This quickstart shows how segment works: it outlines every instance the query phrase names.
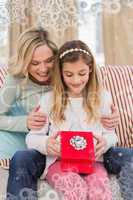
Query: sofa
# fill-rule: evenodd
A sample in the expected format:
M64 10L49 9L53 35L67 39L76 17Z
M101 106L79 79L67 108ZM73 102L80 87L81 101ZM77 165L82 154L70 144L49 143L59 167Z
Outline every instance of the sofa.
M133 148L133 129L132 125L133 117L133 105L132 107L133 101L133 67L131 66L104 66L98 68L100 78L103 83L104 87L108 89L111 93L114 104L116 105L119 111L120 115L120 121L119 125L116 129L116 133L117 133L119 139L118 146L129 147ZM44 181L39 180L38 183L38 194L39 200L58 200L63 198L59 197L57 193ZM113 200L120 200L124 199L121 196L119 185L116 176L112 175L110 175L110 182L113 196ZM5 194L8 175L8 170L6 170L2 168L0 168L0 175L1 179L0 184L0 200L4 199ZM1 88L4 83L4 78L7 72L6 68L0 68L0 86Z

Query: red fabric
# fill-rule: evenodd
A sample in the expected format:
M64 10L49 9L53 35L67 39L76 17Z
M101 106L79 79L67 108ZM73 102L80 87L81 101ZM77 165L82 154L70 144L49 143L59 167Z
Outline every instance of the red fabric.
M80 173L92 173L94 170L93 165L95 160L94 151L93 136L91 132L67 131L62 131L61 133L60 131L61 139L61 166L63 171L67 171L69 170L74 171ZM78 150L76 149L71 145L70 144L70 139L74 136L80 136L86 139L87 143L86 148Z

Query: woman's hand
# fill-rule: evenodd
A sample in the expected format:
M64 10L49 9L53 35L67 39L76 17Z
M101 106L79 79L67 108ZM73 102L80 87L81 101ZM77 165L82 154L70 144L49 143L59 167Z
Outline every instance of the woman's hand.
M119 113L117 109L114 105L111 105L111 111L112 111L111 115L103 115L101 118L101 122L104 127L109 130L112 130L116 128L119 123L120 118Z
M93 135L96 141L95 150L95 157L96 161L104 154L107 146L107 142L105 138L104 137L100 135L95 134Z
M40 107L39 105L38 107L37 107L28 115L27 120L27 128L29 129L36 130L40 129L45 125L47 121L47 117L43 112L39 111Z
M56 156L60 157L61 153L60 152L60 143L57 139L57 134L54 135L48 138L47 143L47 154L52 156Z

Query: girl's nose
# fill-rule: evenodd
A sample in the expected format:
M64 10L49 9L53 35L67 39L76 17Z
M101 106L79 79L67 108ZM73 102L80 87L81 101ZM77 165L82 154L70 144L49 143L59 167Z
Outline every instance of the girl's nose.
M75 83L79 83L80 82L80 78L78 76L74 76L73 81Z

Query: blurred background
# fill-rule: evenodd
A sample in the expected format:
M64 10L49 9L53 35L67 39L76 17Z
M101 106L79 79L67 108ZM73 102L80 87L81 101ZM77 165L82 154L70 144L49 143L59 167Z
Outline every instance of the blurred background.
M50 33L53 41L59 46L68 40L75 39L80 39L87 43L90 48L95 56L97 64L101 66L106 64L115 65L132 65L133 55L133 0L0 0L0 63L7 63L10 58L15 52L15 48L17 39L22 32L27 28L34 26L41 26L47 29Z

